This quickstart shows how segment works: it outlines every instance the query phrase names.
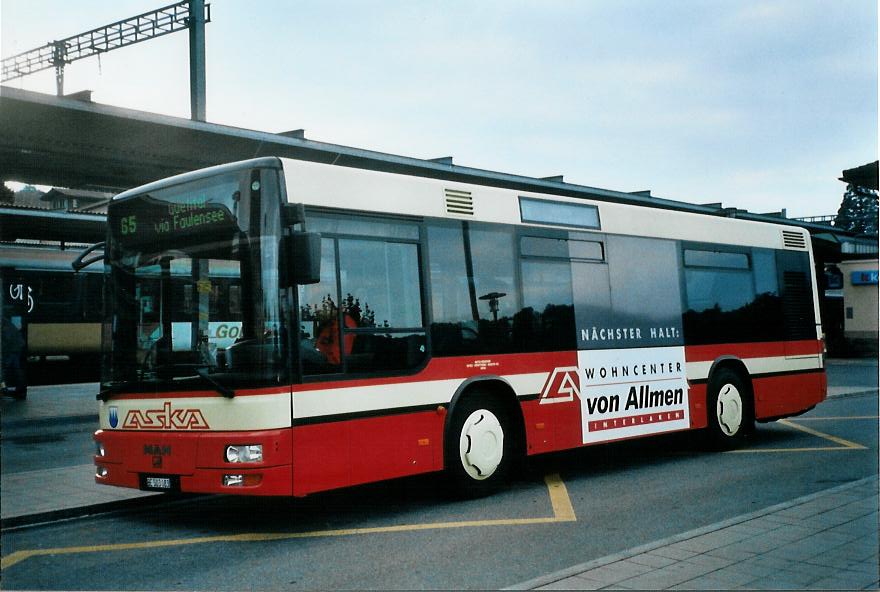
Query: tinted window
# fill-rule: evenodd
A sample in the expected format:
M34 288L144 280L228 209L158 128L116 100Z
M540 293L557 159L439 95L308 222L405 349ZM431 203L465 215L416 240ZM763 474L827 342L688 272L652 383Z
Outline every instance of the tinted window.
M593 205L540 200L520 197L521 220L525 222L596 229L600 228L598 208Z
M601 242L574 240L569 240L569 256L574 259L582 259L599 261L604 260L604 250Z
M808 253L804 252L784 251L779 251L776 258L779 281L782 291L783 324L784 338L788 340L804 340L816 338L815 313L813 304L811 272Z
M433 320L435 324L457 323L472 323L472 329L476 330L476 322L479 318L475 291L470 290L468 267L465 256L463 232L461 224L436 224L428 227L428 241L430 252L430 267L431 295Z
M338 297L336 263L336 249L335 240L331 238L322 238L321 282L317 284L299 286L300 322L300 348L304 374L332 373L341 371L341 353L339 348L340 336L338 318Z
M522 256L568 258L594 260L604 260L602 242L526 236L521 238L521 252Z
M779 295L775 252L769 249L753 249L752 258L755 281L755 291L757 295L766 294L777 296Z
M685 274L689 308L698 311L714 308L724 312L735 310L751 302L754 298L754 292L751 275L747 272L740 272L718 269L693 269L687 268Z
M521 266L523 293L523 309L514 316L513 329L516 351L547 351L575 349L574 315L572 293L571 263L567 260L533 259L522 259Z
M422 326L421 297L419 278L417 245L379 241L339 239L341 289L345 300L351 309L359 308L358 327L376 327L413 328Z
M576 299L578 347L582 349L604 349L678 345L682 343L680 285L677 247L674 241L622 236L608 236L606 240L608 265L584 263L574 266L574 278Z
M331 216L313 216L308 218L308 231L338 235L352 235L370 237L378 237L418 241L419 237L419 228L417 224L401 222L391 222L368 218L339 217Z
M351 218L326 221L308 219L309 230L321 228L322 234L322 276L320 284L299 287L301 326L301 355L304 374L340 373L361 374L404 370L417 367L426 356L418 243L410 242L333 237L333 230L353 234L375 232L395 237L418 237L418 225Z
M6 305L12 305L32 323L43 322L99 322L102 318L102 299L103 277L101 273L87 272L80 273L27 270L11 270L4 278L6 292L4 296Z
M689 249L684 251L684 256L685 266L694 267L707 267L724 268L745 270L749 269L749 260L747 255L743 253L724 252L720 251L692 250Z
M428 240L430 252L433 311L432 339L435 355L461 355L485 353L502 353L515 351L513 340L513 318L521 309L521 300L518 289L515 236L512 228L467 223L457 224L437 223L428 228Z
M775 254L769 249L753 249L748 253L738 253L684 249L686 296L686 311L683 316L687 344L700 344L779 340L781 336L782 305L777 286Z
M521 254L524 256L535 256L548 257L567 258L569 249L568 244L569 241L565 239L547 238L526 236L521 238Z
M512 317L519 309L519 300L516 287L516 251L512 230L507 228L471 225L469 232L469 240L473 270L473 279L478 302L480 318L486 320L496 320L502 323L508 323Z

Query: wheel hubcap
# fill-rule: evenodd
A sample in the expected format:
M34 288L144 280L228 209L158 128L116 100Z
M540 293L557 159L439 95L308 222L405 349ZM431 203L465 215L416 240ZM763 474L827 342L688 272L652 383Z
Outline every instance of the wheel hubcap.
M463 424L460 437L460 456L463 467L470 477L476 480L484 480L491 476L497 469L503 457L503 430L496 416L488 410L480 409L472 413Z
M725 435L732 436L737 434L742 424L743 416L743 407L741 395L737 388L731 384L726 384L721 389L717 398L716 411L716 415L719 427Z

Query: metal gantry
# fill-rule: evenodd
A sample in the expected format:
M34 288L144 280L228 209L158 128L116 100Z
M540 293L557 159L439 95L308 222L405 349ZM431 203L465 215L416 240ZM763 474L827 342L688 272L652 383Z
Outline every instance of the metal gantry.
M210 21L210 5L201 0L185 0L63 39L50 42L43 46L2 59L2 81L4 82L55 67L57 96L63 96L64 66L71 62L186 29L190 30L192 110L193 119L205 120L204 97L205 93L204 66L204 24Z

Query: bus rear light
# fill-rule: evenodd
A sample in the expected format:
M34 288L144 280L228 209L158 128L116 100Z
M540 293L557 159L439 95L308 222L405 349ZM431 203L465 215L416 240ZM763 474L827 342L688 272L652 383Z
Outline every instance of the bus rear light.
M262 449L262 444L253 444L251 445L227 445L225 451L225 458L228 463L257 463L262 462L263 458Z
M247 487L259 485L262 481L262 474L228 474L223 476L223 487L239 487L243 486Z

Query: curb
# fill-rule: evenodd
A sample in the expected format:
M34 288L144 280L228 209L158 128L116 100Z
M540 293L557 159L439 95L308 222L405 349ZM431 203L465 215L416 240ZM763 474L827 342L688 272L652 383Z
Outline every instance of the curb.
M870 389L859 391L854 391L842 393L834 395L828 395L825 400L853 397L867 396L871 395L875 395L879 392L877 388L872 388L874 389Z
M873 475L772 506L696 529L639 546L611 555L573 566L556 572L503 588L503 590L529 590L538 588L592 569L613 563L666 546L713 532L811 501L818 498L848 490L877 480L879 475Z
M2 429L12 429L24 427L45 427L70 423L82 423L93 422L97 425L99 418L98 414L83 414L79 415L73 415L11 420L2 422Z
M865 357L843 358L825 358L826 365L847 366L877 366L877 357L867 356Z
M168 502L176 498L169 498L160 493L145 496L99 503L95 504L10 517L0 520L0 531L8 531L57 521L101 514L105 514L153 506Z

